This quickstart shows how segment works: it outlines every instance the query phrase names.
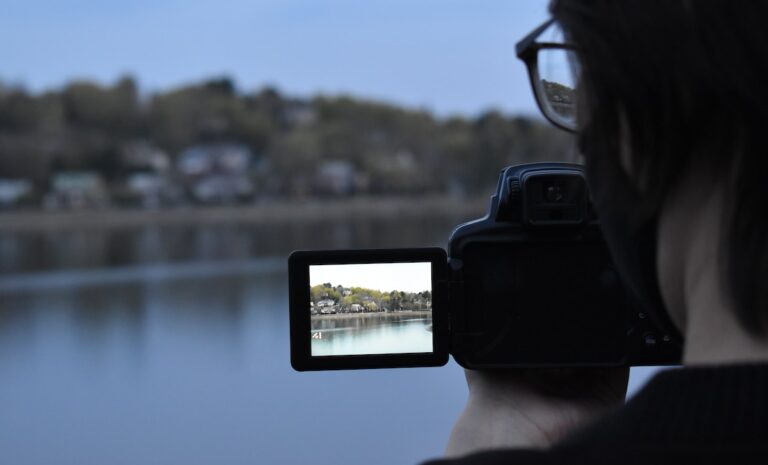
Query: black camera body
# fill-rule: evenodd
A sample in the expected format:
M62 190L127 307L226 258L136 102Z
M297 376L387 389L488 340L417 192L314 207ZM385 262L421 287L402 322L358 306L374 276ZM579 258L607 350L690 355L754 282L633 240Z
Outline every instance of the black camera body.
M460 365L472 369L498 369L536 367L668 365L680 363L681 343L660 331L644 313L641 306L624 287L614 267L597 218L592 209L582 166L568 163L535 163L503 169L486 217L457 226L448 242L447 254L441 249L414 249L346 251L295 252L289 259L292 365L298 370L393 367L443 365L449 352ZM329 276L375 283L373 264L382 264L381 279L390 281L381 292L362 287L311 287L310 269L333 271ZM419 279L415 271L421 262L430 287L421 283L409 293L390 288L396 286L407 287ZM330 305L340 312L334 315L322 314L316 309L320 304L324 313ZM375 354L368 353L364 347L374 347ZM347 265L350 272L336 273ZM401 275L402 285L392 280ZM419 328L428 329L428 337Z
M661 334L643 312L641 306L624 288L615 270L596 216L591 207L582 166L555 162L509 167L503 170L487 216L459 226L449 239L448 258L451 276L450 306L451 352L458 363L467 368L499 368L532 366L666 365L680 362L681 346L669 335Z

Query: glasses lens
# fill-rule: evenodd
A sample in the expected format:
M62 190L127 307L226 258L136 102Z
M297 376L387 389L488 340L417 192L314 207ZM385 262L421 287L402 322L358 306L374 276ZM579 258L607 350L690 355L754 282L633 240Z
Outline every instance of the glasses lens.
M572 50L557 48L543 48L538 51L537 90L542 106L548 117L562 126L572 130L576 130L576 91L578 71L578 63L575 54Z

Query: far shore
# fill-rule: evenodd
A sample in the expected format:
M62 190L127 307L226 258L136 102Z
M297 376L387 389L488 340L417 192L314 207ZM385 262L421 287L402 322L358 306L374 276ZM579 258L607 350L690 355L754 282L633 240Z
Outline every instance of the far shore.
M363 317L399 316L405 316L424 317L432 315L432 311L422 310L417 311L408 311L386 312L377 312L355 313L343 313L319 315L311 315L311 319L324 319L322 320L340 319L354 317L356 318Z
M342 199L310 200L281 200L248 205L226 206L189 206L160 209L118 208L49 211L43 210L14 210L0 211L0 231L24 231L89 228L136 228L151 225L195 225L225 223L256 225L260 224L317 221L341 221L355 219L438 217L448 216L469 219L482 216L488 202L487 197L464 199L444 195L440 196L398 197L354 197Z

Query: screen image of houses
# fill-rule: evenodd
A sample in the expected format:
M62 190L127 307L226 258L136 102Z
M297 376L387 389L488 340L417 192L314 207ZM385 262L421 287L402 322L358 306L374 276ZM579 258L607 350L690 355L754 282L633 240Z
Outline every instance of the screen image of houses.
M311 321L310 335L312 356L333 356L356 355L422 353L433 351L432 319L432 271L430 262L410 262L406 263L380 263L329 265L311 265L309 270L310 280L310 301L307 306Z

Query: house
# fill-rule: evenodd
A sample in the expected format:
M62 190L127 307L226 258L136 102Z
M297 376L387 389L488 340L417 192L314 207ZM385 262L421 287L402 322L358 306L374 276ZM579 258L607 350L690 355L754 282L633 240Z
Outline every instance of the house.
M0 208L17 206L32 195L33 191L33 187L30 181L23 179L4 179L0 178Z
M125 181L122 194L123 200L149 208L178 203L182 201L182 192L170 179L167 175L155 172L136 172L129 175Z
M193 200L203 203L232 203L252 197L255 191L250 171L253 166L253 155L247 147L241 144L213 144L197 145L184 150L177 159L177 169L187 191Z
M190 185L189 190L193 199L199 202L210 204L216 203L221 204L227 204L248 198L253 194L254 188L252 181L244 174L212 174L195 181Z
M318 301L316 307L315 307L320 314L333 314L337 313L337 309L335 300L330 299L325 299Z
M130 171L137 170L155 172L166 172L171 166L170 158L167 153L147 141L141 140L137 140L128 143L123 146L121 152L121 163L124 168Z
M108 192L103 178L97 172L83 171L68 171L57 173L52 177L50 190L44 204L50 208L64 208L75 209L104 206L108 204Z
M350 307L350 312L358 313L363 311L364 309L362 305L358 304L352 304Z
M187 149L180 154L176 163L177 169L182 176L190 177L201 176L210 172L213 168L213 161L212 157L204 147L196 146Z
M350 162L338 161L328 161L320 164L315 174L314 184L314 191L319 194L334 195L348 195L354 192L356 171Z
M224 173L246 173L253 161L253 155L248 147L241 144L224 143L220 144L205 144L192 146L181 152L177 160L177 170L184 176L196 176L209 174L213 172Z

